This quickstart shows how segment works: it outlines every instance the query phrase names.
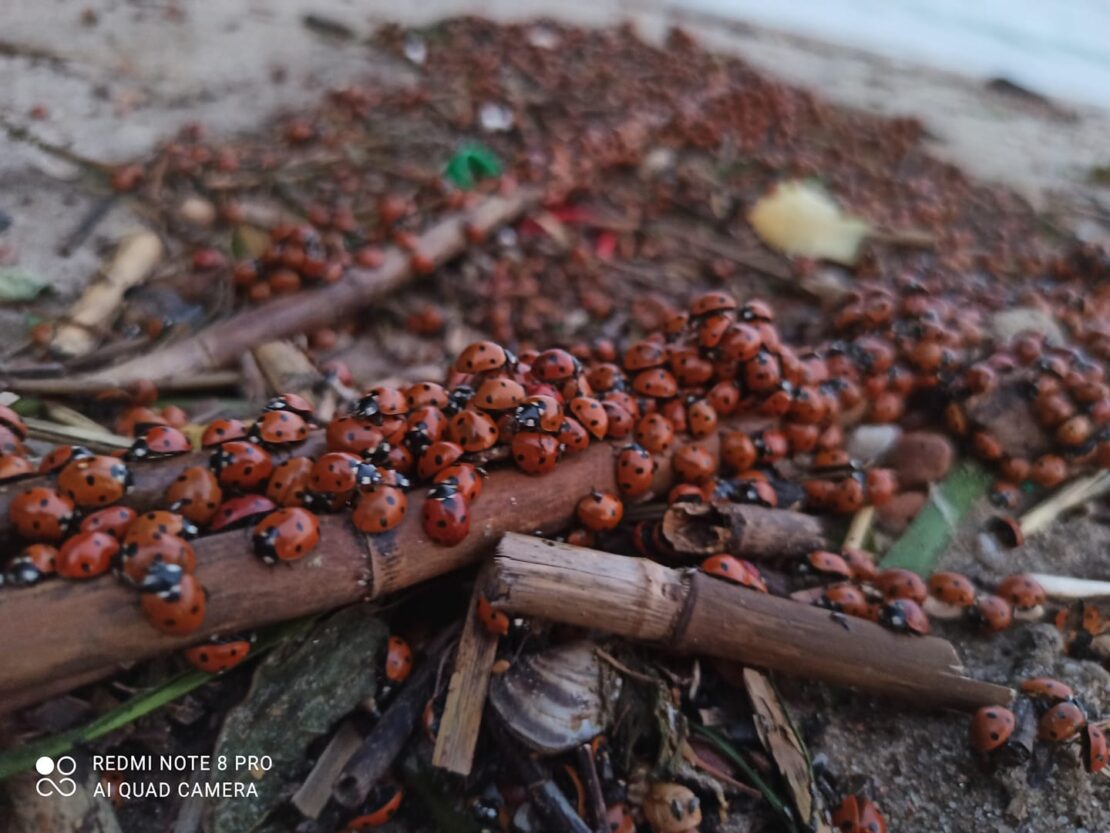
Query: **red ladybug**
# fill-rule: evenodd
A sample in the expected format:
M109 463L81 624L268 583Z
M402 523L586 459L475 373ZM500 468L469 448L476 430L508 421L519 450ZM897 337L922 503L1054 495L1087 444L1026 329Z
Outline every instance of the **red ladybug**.
M131 487L133 483L132 475L127 465L115 457L105 456L82 456L67 463L58 474L57 482L59 491L68 497L78 506L84 508L99 507L119 501Z
M194 524L207 525L215 514L223 498L223 494L216 477L209 468L201 466L192 466L183 470L167 489L164 495L165 500L171 510L179 513Z
M581 370L581 366L578 360L567 351L557 348L553 348L543 352L531 363L532 373L536 378L544 382L555 383L563 381L578 374Z
M1091 774L1096 774L1105 768L1108 760L1108 744L1104 730L1100 727L1089 723L1083 735L1083 760L1086 771Z
M369 423L356 417L350 416L337 416L328 423L325 434L327 448L332 451L347 451L357 454L372 453L380 446L383 440L382 432Z
M615 528L620 522L623 517L624 508L620 498L612 494L595 490L581 499L576 506L576 516L585 528L594 531L601 531Z
M9 517L17 533L25 540L51 542L61 540L65 535L73 518L74 504L71 499L45 487L33 487L17 495L9 504Z
M308 425L300 415L292 411L280 410L265 411L261 416L251 427L247 435L250 440L271 446L279 446L301 442L308 437L309 429Z
M248 640L242 639L214 640L185 649L184 654L186 661L196 669L212 674L216 674L228 671L240 664L249 655L251 646Z
M653 464L652 455L639 445L631 445L622 449L617 458L616 471L616 478L617 484L622 493L631 497L643 495L652 489Z
M279 506L291 507L304 505L315 461L307 457L292 457L276 466L267 484L266 496Z
M823 576L847 579L851 579L853 574L851 568L842 556L828 551L816 550L809 553L801 566L803 570Z
M1072 699L1074 695L1073 691L1070 687L1056 679L1045 677L1026 679L1020 685L1021 692L1036 700L1041 700L1053 703L1060 702Z
M247 438L247 429L243 422L237 419L216 419L209 424L202 435L201 444L203 448L213 448L225 442Z
M480 341L470 345L461 352L455 363L455 370L461 373L473 374L493 371L505 366L508 361L509 357L505 350L499 345L491 341Z
M458 462L464 453L463 447L455 443L446 441L441 441L432 444L421 454L417 466L417 473L420 478L425 480L430 479L441 470Z
M917 602L907 598L896 598L882 605L880 613L880 623L889 628L896 631L911 634L924 635L929 633L930 629L928 618Z
M885 819L875 804L862 795L848 795L833 813L833 826L842 833L886 833L887 828Z
M142 543L148 541L156 541L166 536L178 536L185 539L196 537L199 529L180 514L165 510L152 510L137 517L131 524L125 537L125 543Z
M177 565L186 573L194 573L196 565L196 555L190 544L182 538L169 534L164 534L156 539L150 538L126 543L122 550L122 573L131 583L139 585L145 578L154 563L161 563Z
M252 544L255 554L266 563L271 564L277 560L294 561L304 557L317 546L320 536L319 523L315 515L308 510L300 507L279 509L268 515L253 528L252 535Z
M74 579L87 579L103 574L111 568L112 562L119 551L120 544L113 536L100 532L80 532L66 540L59 550L56 561L56 572L60 577Z
M83 519L79 527L81 532L102 532L110 535L118 541L122 541L130 526L138 516L135 510L125 506L113 506L94 512Z
M468 453L480 452L492 447L497 443L500 433L497 424L488 414L477 410L463 409L449 419L446 430L447 438Z
M590 434L575 417L565 417L562 422L556 435L559 444L566 451L571 453L585 450L590 445Z
M899 599L908 599L919 604L924 603L927 596L927 587L924 581L914 572L899 568L894 568L881 571L875 580L875 586L882 594L886 600Z
M423 505L423 529L431 540L444 546L452 546L462 541L470 530L470 516L466 502L455 486L448 484L438 484L429 491Z
M684 482L699 484L709 481L717 474L717 458L703 446L693 443L682 446L676 451L673 457L672 464L675 472Z
M155 562L151 567L140 588L140 604L146 618L155 629L170 635L188 635L201 627L206 611L206 592L194 575L186 573L177 565Z
M30 586L39 582L48 576L56 573L58 550L54 547L47 544L37 543L26 546L12 561L7 564L3 574L4 583L14 586Z
M398 785L382 783L375 786L365 803L363 813L349 821L345 830L349 833L357 833L386 824L394 815L401 805L403 798L403 790Z
M156 425L151 427L140 437L136 440L124 455L125 459L132 460L154 459L188 453L193 449L188 439L179 429L166 425Z
M230 498L222 503L218 508L211 521L209 528L211 532L220 532L244 526L255 521L278 508L273 501L266 497L254 494L248 494Z
M1048 709L1041 717L1038 723L1038 737L1042 740L1060 743L1070 740L1078 734L1087 724L1086 716L1078 704L1072 701L1066 701L1057 704Z
M411 648L405 640L397 636L392 635L388 638L385 665L385 674L387 679L394 683L401 683L412 673L413 659Z
M307 484L310 491L326 495L340 495L352 492L358 484L358 475L362 459L351 452L340 451L338 452L328 452L320 456L312 465ZM275 472L275 476L280 467Z
M34 472L34 468L30 461L22 455L9 453L0 454L0 482L7 482L32 473Z
M525 431L516 434L512 439L511 448L512 457L517 467L526 474L539 475L548 473L556 467L559 457L561 446L557 438L545 433Z
M239 440L225 443L212 455L210 463L221 486L249 490L262 485L269 477L273 470L273 463L270 454L253 443Z
M508 634L510 629L510 619L505 613L494 608L483 594L478 596L476 614L486 631L492 636L504 636Z
M862 590L850 583L845 582L826 587L819 604L823 606L850 616L861 618L869 618L870 610L870 605Z
M972 607L968 608L969 615L972 621L978 624L981 629L988 632L996 632L1004 630L1012 624L1013 618L1013 611L1009 602L999 596L987 594L980 597Z
M466 463L456 463L439 471L433 479L433 483L450 483L456 486L469 505L479 497L482 487L482 478L480 470L472 464Z
M643 416L636 425L635 432L636 443L652 454L667 454L673 445L675 437L674 427L666 417L658 413L650 413Z
M596 439L601 439L606 436L608 429L608 416L601 402L591 397L580 396L571 399L568 406L572 414L587 432Z
M975 714L970 725L970 742L973 749L980 753L990 753L1004 745L1010 738L1016 725L1014 715L1009 709L998 706L986 706L979 709Z
M269 411L288 411L297 415L306 420L312 417L315 411L314 406L304 397L294 393L284 393L276 396L269 401L265 407Z
M352 518L355 527L365 534L372 534L385 532L397 527L407 514L408 497L401 489L391 485L382 484L363 492L359 497Z
M767 592L767 587L760 574L754 566L747 562L726 554L718 554L709 557L702 561L699 567L703 572L761 592Z
M70 461L82 457L91 457L94 453L81 446L64 445L56 447L45 455L39 463L38 472L42 474L52 473L59 470Z
M1016 615L1028 617L1036 615L1047 599L1044 588L1032 577L1026 574L1017 574L1008 577L1000 583L997 589L997 594L1012 605Z

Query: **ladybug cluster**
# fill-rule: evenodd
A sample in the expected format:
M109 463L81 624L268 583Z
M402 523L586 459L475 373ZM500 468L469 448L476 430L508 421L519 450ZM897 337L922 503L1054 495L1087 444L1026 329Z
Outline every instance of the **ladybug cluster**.
M1107 740L1104 727L1108 721L1090 721L1086 708L1068 685L1049 676L1024 680L1020 686L1022 697L1032 704L1033 714L1037 722L1036 740L1044 742L1075 747L1087 772L1095 775L1106 767L1108 756ZM1018 720L1016 713L1026 704L1019 702L1013 710L999 706L989 706L979 709L972 719L969 731L971 747L983 762L999 764L1023 760L1029 754L1015 743Z
M325 241L315 226L280 224L271 230L269 244L256 259L243 261L235 265L232 271L232 280L235 288L253 302L261 302L271 297L294 293L309 285L335 283L340 279L351 258L344 246ZM193 266L195 270L222 269L226 265L222 253L213 249L201 249L194 253Z

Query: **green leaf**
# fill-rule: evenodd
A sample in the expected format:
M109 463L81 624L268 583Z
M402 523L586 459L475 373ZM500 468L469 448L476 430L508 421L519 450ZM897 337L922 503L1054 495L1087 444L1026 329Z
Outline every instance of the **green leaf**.
M487 147L479 143L472 143L463 146L447 163L444 176L456 186L464 190L471 190L479 180L500 175L503 167L497 156Z
M33 300L41 293L48 289L48 284L42 279L28 271L17 267L0 268L0 302L17 302Z
M386 640L387 628L373 616L375 608L367 604L353 606L318 624L295 649L274 653L257 669L252 686L244 701L228 713L213 754L216 761L221 755L233 760L236 755L270 756L273 767L263 773L240 771L213 772L212 778L226 784L235 781L253 787L253 794L221 800L209 806L205 829L211 833L245 833L258 827L270 812L288 797L287 785L303 776L308 763L305 757L310 743L332 729L334 723L375 692L377 659Z
M973 461L967 461L955 468L941 484L934 486L929 500L900 538L889 550L880 563L883 568L897 567L911 570L923 576L933 572L937 561L946 548L954 530L976 501L985 496L994 478L988 471Z

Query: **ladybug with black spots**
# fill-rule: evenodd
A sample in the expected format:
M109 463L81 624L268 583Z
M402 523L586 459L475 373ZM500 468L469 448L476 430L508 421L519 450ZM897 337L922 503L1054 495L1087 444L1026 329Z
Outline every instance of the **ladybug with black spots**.
M61 469L57 477L58 489L80 508L99 508L118 501L133 487L133 477L129 467L117 458L108 456L85 456L72 460Z
M402 489L392 485L381 484L364 491L360 494L352 516L352 521L358 530L367 534L383 533L396 528L407 515L408 497Z
M279 509L268 515L253 528L251 537L254 553L268 565L280 561L289 562L301 559L314 549L319 542L320 534L319 522L314 514L308 510L300 507L290 507Z
M249 491L263 485L273 472L273 462L270 453L251 442L238 440L225 443L218 448L211 457L210 464L217 477L219 484L223 487Z
M304 418L292 411L280 410L271 410L263 413L248 431L248 437L251 441L273 447L295 444L306 439L309 433L309 427Z
M166 425L154 425L135 441L123 456L128 460L138 460L155 459L188 453L193 449L188 439L179 429Z
M507 636L510 629L510 619L505 613L494 608L485 595L478 595L476 607L476 614L486 632L492 636Z
M186 649L183 653L187 662L196 669L211 674L217 674L227 672L239 665L250 655L251 643L248 639L214 637L207 642Z
M206 613L207 593L195 576L186 572L178 565L156 561L151 567L139 588L141 609L151 626L163 633L181 636L195 632L202 624Z
M452 546L461 542L470 530L470 515L467 503L457 487L451 484L444 483L435 485L428 493L423 505L423 528L425 533L432 541L445 546Z
M256 494L246 494L232 497L224 501L217 509L210 523L209 530L213 532L225 531L249 525L278 508L276 504L267 497Z
M624 511L623 503L620 498L610 493L594 490L579 501L576 508L576 517L585 528L595 532L613 529L618 525L623 517Z
M630 497L640 496L650 491L652 486L654 465L651 454L641 446L634 444L626 447L619 452L616 465L616 481L621 492Z
M36 543L27 546L13 559L7 564L2 575L3 583L15 587L31 586L56 573L58 549L48 544Z
M74 501L70 498L46 487L34 487L20 493L13 498L9 506L9 517L17 533L24 539L34 542L55 542L64 538L74 517Z

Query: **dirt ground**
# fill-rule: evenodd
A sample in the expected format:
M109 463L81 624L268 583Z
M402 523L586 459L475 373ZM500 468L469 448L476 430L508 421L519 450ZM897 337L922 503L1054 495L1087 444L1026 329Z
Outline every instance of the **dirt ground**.
M8 3L0 11L6 24L0 38L0 74L15 81L0 87L0 208L12 223L0 236L0 264L17 258L21 267L51 280L56 308L63 308L95 273L107 245L143 219L122 206L113 207L89 240L65 255L58 248L99 197L72 159L115 162L142 153L189 121L203 121L214 133L248 130L276 112L313 99L326 87L352 80L387 79L392 71L363 43L388 7L340 0L153 4L94 0L75 6ZM1110 190L1090 184L1091 168L1110 163L1109 114L984 87L981 83L787 35L614 1L562 4L558 14L569 22L607 24L633 12L645 37L656 38L670 22L682 23L709 48L740 54L751 63L840 103L885 113L917 116L927 125L935 152L980 177L1010 185L1060 225L1090 239L1110 241ZM893 831L1110 831L1110 779L1085 777L1072 749L1037 757L1027 783L980 772L966 750L966 720L956 715L925 715L814 685L790 684L784 687L796 715L809 732L812 751L825 755L841 780L867 787L887 813ZM1022 569L1104 578L1110 573L1110 532L1103 517L1087 516L1056 527L1014 552L1001 552L980 540L973 517L940 564L987 583ZM1091 663L1061 658L1056 631L1045 625L1019 628L987 640L953 625L941 634L954 639L972 675L1005 684L1040 674L1056 675L1075 687L1095 714L1110 710L1110 674ZM0 349L22 340L28 320L23 309L0 308ZM412 23L466 8L439 0L410 13L389 7L389 18ZM491 17L523 17L553 10L544 4L500 2L485 10ZM39 103L49 110L44 119L31 118L30 109Z

